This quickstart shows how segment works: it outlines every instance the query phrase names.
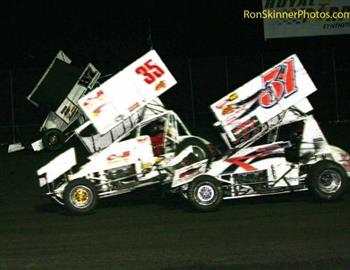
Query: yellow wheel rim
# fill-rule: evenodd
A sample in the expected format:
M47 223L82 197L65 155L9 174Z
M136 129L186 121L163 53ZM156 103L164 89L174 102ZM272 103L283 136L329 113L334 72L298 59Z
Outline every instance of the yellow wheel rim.
M75 200L79 203L83 203L87 201L89 197L89 196L88 192L84 189L81 188L77 190L76 191L74 195Z
M69 196L71 204L75 207L78 208L84 208L89 207L93 200L93 195L92 191L89 187L82 185L78 185L72 189Z

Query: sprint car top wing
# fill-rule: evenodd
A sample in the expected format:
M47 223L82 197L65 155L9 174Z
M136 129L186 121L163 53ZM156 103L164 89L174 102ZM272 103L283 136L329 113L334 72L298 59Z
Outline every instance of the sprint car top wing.
M81 108L100 134L104 134L136 112L177 83L175 79L160 58L156 51L151 50L108 80L79 100L79 104Z
M282 114L293 106L299 107L303 107L303 114L313 109L306 97L316 91L316 87L301 63L297 55L292 55L284 60L224 97L214 103L210 106L215 115L230 141L234 146L245 140L249 140L253 136L263 131L263 124Z

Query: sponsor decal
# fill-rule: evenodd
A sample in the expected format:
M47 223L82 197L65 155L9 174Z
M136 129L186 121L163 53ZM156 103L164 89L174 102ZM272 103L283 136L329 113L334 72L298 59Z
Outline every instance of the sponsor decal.
M196 167L198 168L192 168L180 174L179 177L182 180L186 180L188 179L196 173L198 173L200 169L200 167Z
M233 92L233 93L230 94L223 102L216 105L217 110L218 109L222 109L226 104L235 100L238 98L238 94Z
M228 98L229 101L233 101L237 99L238 98L238 94L236 93L231 93Z
M135 103L128 108L128 111L131 112L133 111L139 107L140 107L140 106L139 102L137 102Z
M83 105L83 106L88 108L89 107L92 105L93 105L94 101L99 100L101 100L104 96L105 94L103 90L102 89L96 92L96 96L87 98L84 102Z
M226 159L226 162L228 162L237 166L238 167L240 167L246 171L252 171L257 170L253 165L249 163L255 161L276 156L284 156L284 150L282 150L288 146L284 145L281 145L277 144L279 145L274 145L263 147L257 149L253 152L245 156L242 156L230 158ZM247 161L250 160L249 162Z
M102 108L107 104L103 104L94 109L92 113L92 117L97 118L100 114L102 112Z
M216 109L222 110L221 113L224 116L230 116L230 118L224 121L229 124L238 119L240 119L247 115L259 107L268 109L279 103L283 98L287 98L294 93L297 92L296 80L295 80L294 57L286 60L277 66L261 75L261 81L262 87L254 92L252 95L244 99L237 101L238 97L237 93L232 93L222 102L216 105Z
M130 154L130 151L125 151L120 154L114 154L114 153L110 155L107 157L107 161L110 163L120 161L118 160L123 159L125 161L129 158Z
M138 137L137 140L138 143L144 143L148 141L149 137L147 136L141 136L143 137Z
M74 105L65 105L61 111L60 112L60 113L63 117L69 121L75 117L79 112L78 108Z
M262 130L262 126L256 116L254 116L249 119L243 122L243 123L236 127L231 131L235 137L241 141L246 141L253 137L254 135L258 134Z
M222 111L222 115L227 115L233 112L235 108L235 105L233 104L229 104L225 106Z
M155 86L155 90L158 91L163 89L166 88L166 82L163 80L162 80Z
M227 159L226 161L239 167L240 167L246 171L251 171L258 170L255 167L248 163L244 162L246 160L252 157L250 156L246 156L244 157L240 157Z

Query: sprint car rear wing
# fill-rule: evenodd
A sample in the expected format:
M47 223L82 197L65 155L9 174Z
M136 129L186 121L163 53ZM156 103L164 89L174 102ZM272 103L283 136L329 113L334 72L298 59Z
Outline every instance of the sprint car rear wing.
M79 106L95 127L99 134L104 134L110 131L115 127L124 123L131 119L139 119L132 115L136 114L155 99L177 83L175 79L160 58L156 51L151 50L118 73L84 96L79 101Z
M83 95L94 87L101 74L91 63L87 64L85 68L76 67L71 64L71 61L65 53L60 50L53 59L48 67L27 98L34 106L47 108L49 112L40 130L54 128L56 128L63 131L79 117L80 113L78 105L78 101Z
M218 120L216 124L222 127L224 131L224 138L230 147L240 148L252 143L281 123L291 112L295 114L305 114L313 109L307 98L312 93L316 91L316 87L301 63L297 55L292 55L287 58L250 81L209 106Z

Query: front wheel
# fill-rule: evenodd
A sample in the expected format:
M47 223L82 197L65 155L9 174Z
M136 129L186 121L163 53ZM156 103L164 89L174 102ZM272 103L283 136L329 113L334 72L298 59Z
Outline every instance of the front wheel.
M194 208L200 211L205 212L212 211L218 208L223 198L223 192L222 187L219 182L215 179L209 176L201 176L189 184L189 188L187 192L188 198Z
M307 178L307 185L309 189L313 194L322 199L327 200L334 200L340 198L344 194L348 187L348 178L346 173L342 167L338 164L332 161L326 160L322 160L313 165L311 168Z
M72 213L80 215L86 214L91 212L95 209L97 202L97 193L94 185L89 181L85 179L81 179L77 180L74 180L67 185L64 191L63 200L65 205Z

